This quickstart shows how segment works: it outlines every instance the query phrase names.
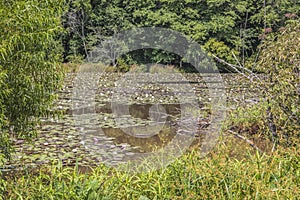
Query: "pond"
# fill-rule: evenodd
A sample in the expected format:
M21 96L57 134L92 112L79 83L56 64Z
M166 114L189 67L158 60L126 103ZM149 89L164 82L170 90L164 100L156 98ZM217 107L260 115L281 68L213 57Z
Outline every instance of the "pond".
M203 133L210 127L212 108L212 93L209 93L209 85L219 81L214 74L184 74L184 79L180 80L171 77L155 79L153 74L144 74L136 80L119 73L101 73L92 100L83 106L73 106L78 102L89 97L82 97L82 99L74 99L74 90L77 74L71 73L66 76L64 87L58 92L59 98L53 109L62 111L63 115L59 118L43 118L38 137L30 143L20 139L14 139L16 150L12 158L3 169L15 169L21 166L36 166L54 163L61 161L64 165L73 166L76 162L83 166L92 166L107 162L118 164L146 152L152 152L163 147L173 140L176 134L192 134L194 139L190 146L200 145ZM258 102L259 96L256 90L250 87L250 82L235 74L222 74L224 88L215 88L216 90L223 89L226 93L226 103L223 107L225 111L232 109L241 104L247 105ZM183 118L188 120L190 124L196 124L196 129L182 128L181 122ZM134 86L119 80L134 80ZM88 88L88 84L82 84L83 89ZM208 77L205 82L202 77ZM208 79L212 83L207 83Z

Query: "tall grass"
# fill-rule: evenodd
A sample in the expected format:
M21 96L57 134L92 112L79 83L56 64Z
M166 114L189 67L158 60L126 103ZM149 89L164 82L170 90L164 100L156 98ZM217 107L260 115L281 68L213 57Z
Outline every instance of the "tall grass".
M82 173L79 166L72 168L63 167L60 165L50 166L39 170L37 174L29 173L19 177L17 176L11 177L6 180L1 180L0 188L2 199L113 199L296 199L300 193L300 156L296 149L279 149L271 155L254 153L244 145L235 146L238 142L232 139L227 139L220 143L210 155L201 159L199 151L193 150L187 153L166 168L148 173L143 173L134 175L104 166L93 168L90 172ZM238 152L243 155L238 157L232 155L233 150Z

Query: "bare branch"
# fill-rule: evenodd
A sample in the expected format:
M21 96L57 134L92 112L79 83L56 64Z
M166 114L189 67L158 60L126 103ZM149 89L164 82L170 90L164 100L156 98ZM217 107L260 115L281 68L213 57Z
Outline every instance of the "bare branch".
M254 77L255 78L260 82L262 83L261 79L254 73L250 70L242 66L240 64L235 55L233 54L235 58L239 64L240 66L234 65L229 63L213 54L212 55L217 61L226 65L230 67L236 71L236 72L250 80L252 82ZM239 70L240 69L242 69L250 74L250 76L248 76L244 73Z

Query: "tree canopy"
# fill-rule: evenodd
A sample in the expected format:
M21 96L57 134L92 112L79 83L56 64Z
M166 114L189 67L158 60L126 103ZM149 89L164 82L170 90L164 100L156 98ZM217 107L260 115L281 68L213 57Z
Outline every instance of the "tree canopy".
M68 2L69 6L68 10L64 16L64 24L67 31L64 37L64 58L65 62L73 61L76 57L83 58L87 56L87 52L100 43L107 37L111 36L115 33L123 30L127 30L133 27L159 27L168 28L179 32L191 38L198 43L207 51L230 63L237 64L236 57L243 64L257 54L257 48L262 40L263 33L270 31L274 32L278 31L291 16L297 17L300 13L300 5L298 1L294 0L283 0L277 1L267 0L263 1L253 0L235 0L233 1L225 0L150 0L123 1L117 0L107 1L91 0L93 1L72 0ZM124 60L140 62L147 55L152 55L148 62L158 63L161 62L178 65L181 58L162 51L158 52L153 50L142 50L138 52L134 52L123 58ZM220 65L222 71L224 66Z

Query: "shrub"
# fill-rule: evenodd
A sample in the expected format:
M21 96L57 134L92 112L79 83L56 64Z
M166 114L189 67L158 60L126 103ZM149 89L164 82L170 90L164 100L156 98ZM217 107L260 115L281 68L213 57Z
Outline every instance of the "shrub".
M285 27L281 28L279 33L275 34L275 33L268 34L265 41L261 46L262 50L257 69L267 74L268 78L263 83L262 87L266 88L264 92L264 96L269 105L267 112L268 112L267 121L270 131L274 138L278 138L281 142L284 138L285 144L296 144L295 140L299 139L300 135L300 76L300 20L290 20Z

